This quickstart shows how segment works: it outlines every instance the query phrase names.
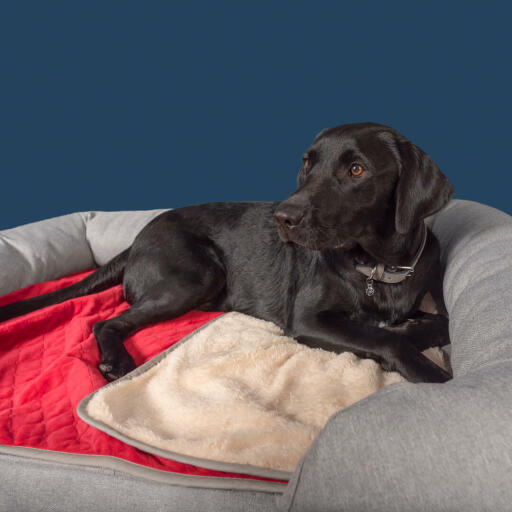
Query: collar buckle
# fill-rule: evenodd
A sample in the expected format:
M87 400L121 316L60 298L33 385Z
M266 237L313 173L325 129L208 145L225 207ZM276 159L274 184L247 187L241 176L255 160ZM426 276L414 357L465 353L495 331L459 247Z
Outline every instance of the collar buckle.
M407 273L405 275L405 277L409 277L410 275L414 273L414 267L408 266L394 266L390 267L390 269L393 272L397 270L407 271Z

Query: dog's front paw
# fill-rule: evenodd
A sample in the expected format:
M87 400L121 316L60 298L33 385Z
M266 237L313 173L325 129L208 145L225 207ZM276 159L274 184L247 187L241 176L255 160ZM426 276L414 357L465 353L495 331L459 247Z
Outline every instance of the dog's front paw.
M106 380L110 382L114 381L122 377L130 372L136 368L136 365L134 361L128 354L127 356L121 360L117 360L101 361L98 367L100 371Z

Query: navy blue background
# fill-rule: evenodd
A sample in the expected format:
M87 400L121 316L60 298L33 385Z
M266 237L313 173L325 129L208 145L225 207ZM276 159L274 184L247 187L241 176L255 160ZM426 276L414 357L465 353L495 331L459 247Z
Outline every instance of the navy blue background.
M17 2L3 2L0 8L0 146L1 192L0 229L75 211L167 208L199 202L233 200L280 200L293 191L301 155L320 129L349 122L374 121L394 126L430 154L455 185L457 197L480 201L512 213L510 197L510 51L512 39L505 3L487 1L473 7L470 2L252 2L116 2Z

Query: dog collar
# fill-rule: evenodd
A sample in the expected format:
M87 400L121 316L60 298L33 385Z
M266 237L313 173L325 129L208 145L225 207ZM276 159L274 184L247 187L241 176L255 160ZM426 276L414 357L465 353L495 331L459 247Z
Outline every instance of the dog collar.
M366 293L369 297L374 294L373 281L375 280L381 282L394 284L401 282L411 275L422 254L426 244L428 231L425 222L422 222L422 229L423 233L421 243L410 265L411 266L389 266L382 263L379 263L374 266L362 264L356 264L356 270L368 277L366 281L367 285L366 289Z

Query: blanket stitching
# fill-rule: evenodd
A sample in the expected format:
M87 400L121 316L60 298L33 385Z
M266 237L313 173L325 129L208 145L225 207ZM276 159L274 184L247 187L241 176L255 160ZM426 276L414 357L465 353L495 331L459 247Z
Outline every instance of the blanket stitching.
M88 338L88 333L86 337L85 322L82 316L80 320L80 325L82 333L82 338L79 344L79 346L81 357L82 362L85 360L83 343ZM90 426L86 424L86 428L81 431L77 437L78 443L82 444L82 439L86 432ZM93 378L91 370L88 364L87 369L89 376L91 387L93 387ZM86 441L89 446L90 448L90 442ZM74 411L74 415L77 413ZM77 431L78 433L78 428Z
M82 338L79 344L81 356L81 360L85 362L83 342L88 338L88 333L86 337L85 335L84 320L82 316L81 318L80 326L82 331ZM76 428L78 434L77 439L78 442L81 443L83 437L89 428L92 428L88 425L86 425L87 429L86 427L80 434ZM109 315L105 315L109 318L114 314L116 309L119 306L115 304L110 306L110 310ZM87 368L90 379L91 387L93 387L93 379L90 367L87 364ZM74 411L74 421L77 422L75 416L77 411ZM87 441L90 448L90 441Z
M79 438L80 433L79 432L77 426L77 421L76 412L71 401L71 393L69 393L69 387L68 386L68 392L66 394L66 398L69 404L69 406L72 412L72 428L74 429L76 438ZM80 340L79 347L80 352L81 350L81 342ZM79 313L72 316L77 317L81 312L81 311ZM69 383L68 379L66 379L67 387ZM66 334L67 328L66 326L64 333Z
M81 361L85 361L85 355L83 343L88 337L88 333L86 336L86 332L84 324L85 322L83 317L80 318L81 339L79 343L80 357ZM75 429L77 433L77 441L80 445L82 443L82 439L89 427L87 424L87 428L83 429L81 433L78 431L76 414L77 414L75 409L73 412L73 420L75 425ZM93 388L93 380L91 370L89 366L90 365L86 365L89 376L89 382ZM87 441L88 444L90 448L90 443Z
M17 353L16 358L14 372L13 374L12 391L10 395L10 405L9 409L14 412L14 395L16 388L16 380L18 369L21 350L19 346L15 348ZM14 436L13 421L14 416L11 411L9 418L8 426L7 430L13 443L15 442Z
M42 421L43 431L39 438L38 442L44 441L44 445L48 450L48 442L46 434L47 427L46 425L47 423L43 404L41 399L39 405L41 416L40 423ZM43 358L46 352L45 345L46 333L43 333L42 338L42 348L41 355L39 358L40 365L38 375L42 375L44 366L43 363Z

